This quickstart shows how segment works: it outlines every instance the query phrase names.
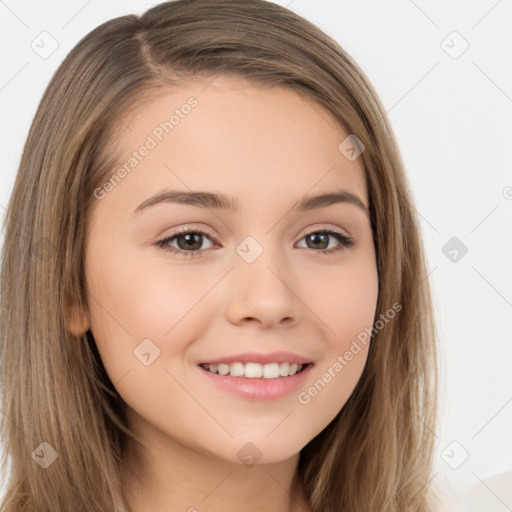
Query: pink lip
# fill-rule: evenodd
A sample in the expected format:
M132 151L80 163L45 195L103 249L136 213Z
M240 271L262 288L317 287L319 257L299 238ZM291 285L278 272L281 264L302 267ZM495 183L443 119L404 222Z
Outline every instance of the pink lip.
M310 363L301 372L291 376L281 377L274 379L254 378L223 376L212 373L200 366L198 367L201 373L213 384L236 395L246 398L250 398L258 400L270 400L283 397L300 387L308 377L311 370L314 365Z
M248 352L234 355L211 360L206 360L199 363L199 365L207 363L212 364L230 364L236 362L240 362L244 364L251 362L262 364L267 364L276 362L279 363L289 362L290 363L305 364L313 362L309 359L286 351L278 351L266 354L254 352Z

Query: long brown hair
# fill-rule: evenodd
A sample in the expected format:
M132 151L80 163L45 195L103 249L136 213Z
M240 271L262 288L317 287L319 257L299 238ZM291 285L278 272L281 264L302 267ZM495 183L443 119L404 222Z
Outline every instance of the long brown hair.
M159 4L141 16L129 15L112 19L87 34L65 58L46 89L29 132L6 215L1 276L1 368L3 468L10 475L1 511L127 511L121 488L120 468L130 432L124 412L124 403L105 371L90 332L74 337L65 326L69 308L88 311L84 274L84 245L95 189L107 181L116 164L114 127L128 111L173 84L177 86L189 79L231 75L266 87L281 86L296 90L329 110L349 134L355 134L366 148L361 156L365 169L379 278L376 321L397 303L402 309L383 329L374 331L366 365L353 394L332 422L301 450L298 472L314 512L433 511L434 495L429 486L436 421L437 373L435 324L419 226L399 152L384 109L366 76L339 44L308 21L281 6L262 0L178 0Z

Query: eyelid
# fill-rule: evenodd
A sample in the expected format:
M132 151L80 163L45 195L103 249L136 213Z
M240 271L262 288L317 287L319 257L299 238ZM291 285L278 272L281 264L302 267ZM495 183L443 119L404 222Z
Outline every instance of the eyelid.
M303 234L301 238L311 233L314 233L318 231L331 231L336 232L348 238L352 238L346 230L338 227L339 226L334 226L326 224L316 223L306 228L306 232Z
M315 223L305 228L306 231L302 234L301 238L315 232L320 231L331 231L336 232L348 238L353 239L353 237L344 229L337 226L333 226L329 224L319 223ZM164 237L165 239L174 237L180 234L184 234L192 232L196 233L200 233L210 237L213 240L218 241L216 236L212 235L209 231L204 229L200 227L196 227L192 225L186 225L183 227L177 228L177 230L168 235Z

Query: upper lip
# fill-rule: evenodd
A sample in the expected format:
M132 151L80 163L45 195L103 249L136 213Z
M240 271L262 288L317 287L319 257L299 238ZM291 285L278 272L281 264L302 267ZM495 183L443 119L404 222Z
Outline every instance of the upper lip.
M203 364L207 363L212 364L230 364L236 362L244 364L252 362L262 364L291 362L289 363L305 364L312 363L311 359L286 351L278 351L270 353L247 352L228 356L214 359L204 360L198 364Z

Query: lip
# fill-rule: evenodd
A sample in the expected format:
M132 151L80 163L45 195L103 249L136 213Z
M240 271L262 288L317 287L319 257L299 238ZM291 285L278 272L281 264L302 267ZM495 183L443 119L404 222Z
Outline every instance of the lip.
M301 386L308 377L314 365L310 362L301 372L291 376L281 377L274 379L224 376L212 373L198 365L199 372L203 375L214 385L233 394L246 398L265 401L279 399L289 394ZM273 362L278 362L274 358Z
M313 363L311 359L286 351L278 351L270 353L247 352L210 360L205 360L198 363L198 365L207 363L212 364L230 364L236 362L244 364L252 362L262 364L268 364L276 362L281 363L287 362L301 364L306 365L304 364Z

